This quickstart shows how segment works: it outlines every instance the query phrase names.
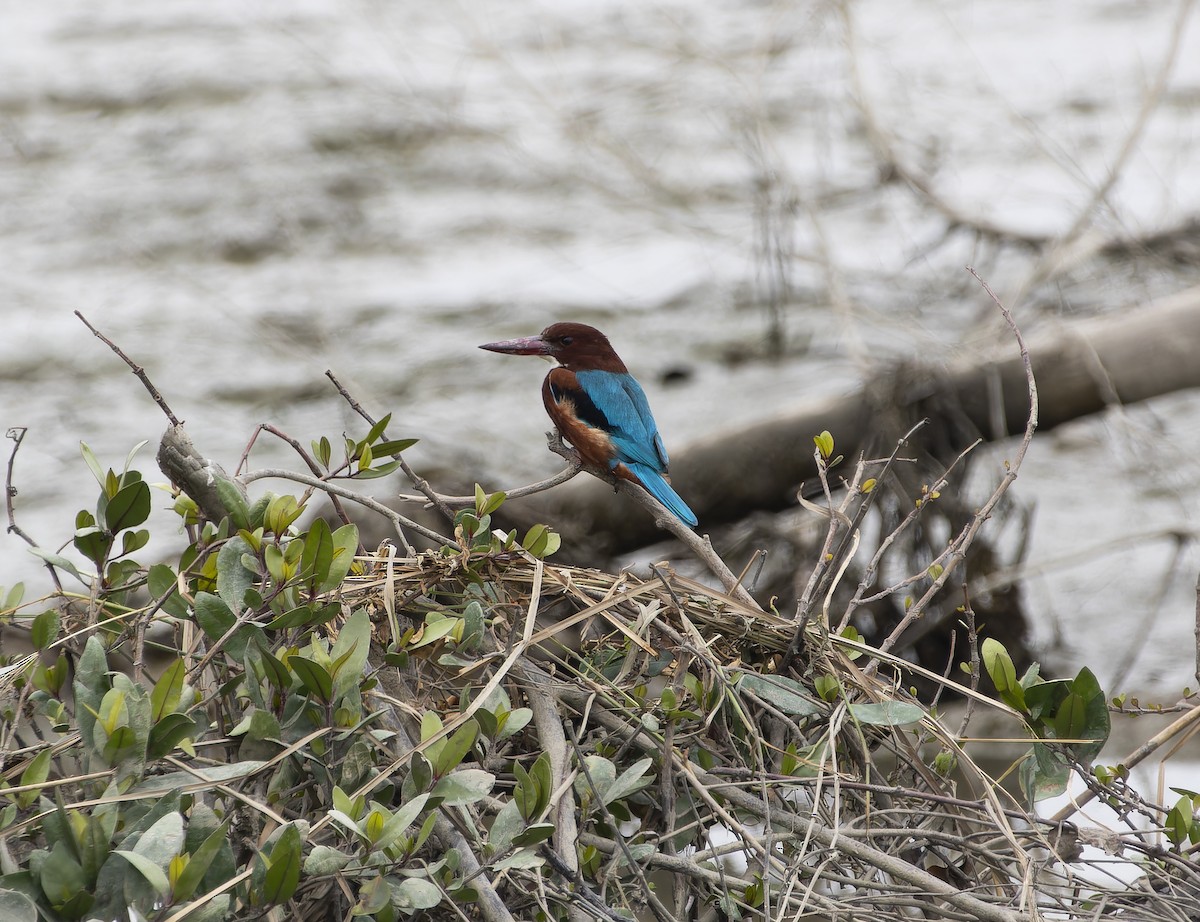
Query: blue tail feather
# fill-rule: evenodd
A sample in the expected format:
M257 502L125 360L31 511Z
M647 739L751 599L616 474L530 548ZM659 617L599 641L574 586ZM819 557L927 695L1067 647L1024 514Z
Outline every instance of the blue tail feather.
M626 466L636 475L646 490L660 502L679 519L692 527L698 526L698 518L683 500L658 472L644 464L627 462Z

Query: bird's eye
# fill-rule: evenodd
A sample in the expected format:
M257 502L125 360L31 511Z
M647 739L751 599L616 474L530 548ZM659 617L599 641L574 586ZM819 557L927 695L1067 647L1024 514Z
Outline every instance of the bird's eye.
M571 345L573 341L573 337L569 336L564 336L559 340L563 346L567 346Z

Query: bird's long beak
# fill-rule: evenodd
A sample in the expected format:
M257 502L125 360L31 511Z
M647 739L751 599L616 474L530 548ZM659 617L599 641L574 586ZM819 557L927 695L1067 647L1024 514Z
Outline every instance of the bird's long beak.
M548 343L540 336L522 338L485 344L478 346L482 349L499 353L521 355L534 355L547 356L551 354Z

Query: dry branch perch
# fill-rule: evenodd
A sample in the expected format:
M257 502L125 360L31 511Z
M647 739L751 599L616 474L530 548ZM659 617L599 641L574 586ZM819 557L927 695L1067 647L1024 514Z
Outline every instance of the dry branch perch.
M777 510L794 504L797 485L817 477L812 451L812 436L829 429L837 441L838 452L851 459L882 435L890 442L893 435L879 432L885 409L906 414L907 424L924 416L967 424L987 440L998 440L1023 431L1028 413L1028 389L1022 361L1015 347L1008 344L989 359L950 362L943 373L885 372L852 395L809 401L778 417L720 433L675 453L671 463L674 482L700 517L703 528L734 520L755 509ZM1200 385L1200 363L1195 362L1195 344L1200 341L1200 288L1194 288L1146 309L1087 320L1030 338L1029 349L1039 392L1039 429L1043 431L1118 404L1132 403ZM564 534L564 547L589 547L613 554L645 545L659 538L654 522L604 484L580 480L542 495L505 506L524 521L552 521Z

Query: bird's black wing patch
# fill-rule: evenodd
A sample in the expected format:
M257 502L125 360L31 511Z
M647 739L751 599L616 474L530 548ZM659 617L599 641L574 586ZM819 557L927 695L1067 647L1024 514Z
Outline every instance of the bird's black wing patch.
M608 432L613 431L613 426L605 415L582 387L562 388L551 379L549 385L552 396L556 403L567 399L573 404L576 418L587 425Z

